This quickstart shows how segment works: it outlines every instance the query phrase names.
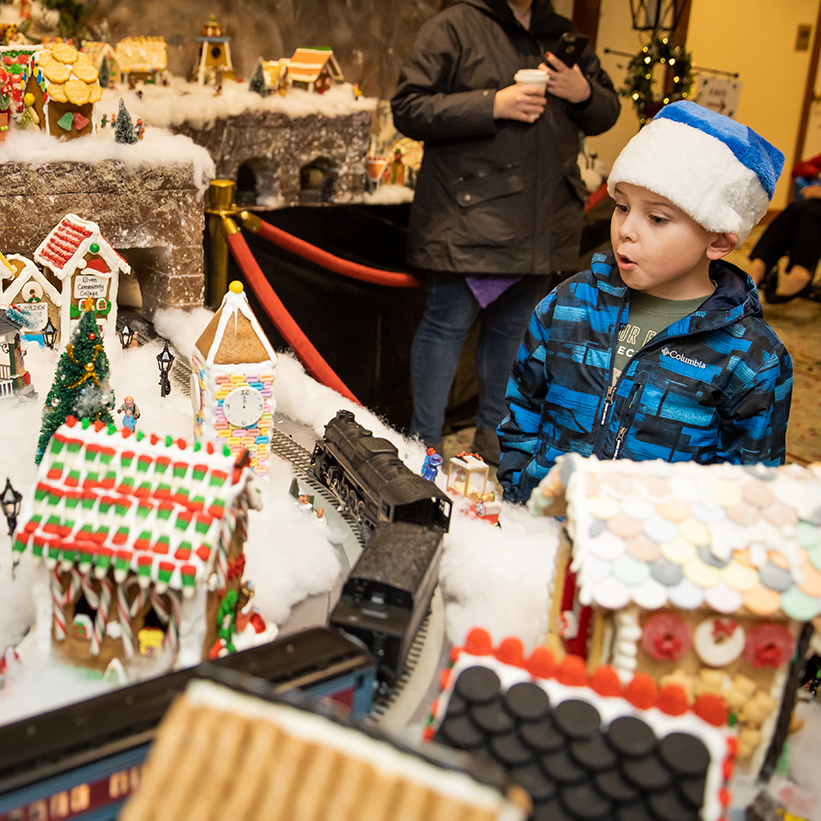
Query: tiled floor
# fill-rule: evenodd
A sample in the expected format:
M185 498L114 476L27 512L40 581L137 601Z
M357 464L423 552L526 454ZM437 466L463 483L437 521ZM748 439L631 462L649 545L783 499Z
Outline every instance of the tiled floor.
M794 371L794 386L790 422L787 434L788 461L800 462L821 461L821 304L804 299L796 299L783 305L771 306L762 301L765 317L787 348L793 361ZM475 428L466 428L444 439L445 467L449 458L463 451L470 451ZM749 264L748 255L763 230L761 227L755 229L743 245L729 256L729 260L746 271ZM491 470L491 477L495 480L495 470Z

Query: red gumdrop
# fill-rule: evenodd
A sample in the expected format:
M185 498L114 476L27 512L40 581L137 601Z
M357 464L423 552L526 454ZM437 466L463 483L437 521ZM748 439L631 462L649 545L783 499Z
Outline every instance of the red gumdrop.
M728 756L734 759L737 755L738 749L738 741L736 737L731 737L727 739L727 746Z
M432 703L430 707L429 723L431 723L436 715L438 711L439 704L439 700L437 697Z
M159 437L155 433L151 433L149 438L152 445L156 445L159 441Z
M732 777L735 769L735 765L732 757L728 757L724 762L723 767L723 777L725 781L729 781Z
M459 647L452 647L449 654L450 662L453 664L455 664L459 657L463 649Z
M570 686L585 686L587 682L586 666L585 660L579 656L573 655L568 655L560 664L556 673L557 680L561 683Z
M731 796L730 791L726 788L722 788L719 792L719 800L722 806L726 808L730 805L731 801Z
M431 741L435 734L433 727L427 727L423 732L422 736L424 741Z
M545 679L549 678L553 675L555 667L555 661L553 653L547 647L541 646L536 648L528 659L524 663L525 669L535 678L541 678Z
M96 432L100 432L106 425L105 423L98 419L95 423L94 427Z
M125 439L132 435L132 431L130 429L123 427L121 430L122 437Z
M65 424L69 426L70 427L74 427L77 423L77 418L72 415L68 415L65 420Z
M446 669L441 672L440 677L440 689L444 690L447 688L451 673L450 669Z
M657 688L654 680L647 674L639 673L628 683L624 689L624 698L639 709L648 709L655 705Z
M697 698L693 708L694 713L708 723L718 727L726 725L727 719L727 709L723 700L718 695L706 693Z
M492 641L488 632L481 628L475 628L470 631L465 642L465 651L472 655L479 656L483 656L490 655L492 651Z
M657 699L656 705L658 709L667 714L676 716L681 715L687 712L689 706L686 692L680 685L674 684L669 684L661 689Z
M502 641L495 654L497 659L502 662L510 665L519 666L523 666L524 650L523 643L517 638L510 637Z
M187 444L185 440L181 438L180 437L177 441L177 445L180 450L185 450L187 446Z
M589 683L591 688L600 695L604 696L615 697L621 695L621 682L615 670L610 665L600 665L596 669L590 679Z

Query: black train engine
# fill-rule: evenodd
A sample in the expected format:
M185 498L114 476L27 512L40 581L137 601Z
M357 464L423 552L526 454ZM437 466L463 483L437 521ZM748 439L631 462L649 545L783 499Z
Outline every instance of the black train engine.
M331 615L330 624L361 640L377 660L377 678L392 684L402 674L406 657L418 630L428 612L437 581L444 540L442 531L403 523L379 523L344 585L341 598Z
M324 439L317 442L312 457L312 473L340 499L357 518L364 537L368 537L379 522L406 522L444 532L448 531L452 504L448 496L434 484L411 471L401 459L395 446L386 439L373 437L373 433L357 423L352 412L342 410L326 426Z

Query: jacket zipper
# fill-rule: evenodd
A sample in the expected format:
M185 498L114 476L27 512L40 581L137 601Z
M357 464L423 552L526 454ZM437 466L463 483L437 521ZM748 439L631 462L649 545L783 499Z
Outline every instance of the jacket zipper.
M603 435L602 429L607 421L607 417L614 400L615 393L621 378L617 380L615 384L611 384L615 365L615 347L618 342L618 336L622 323L622 315L628 300L628 291L625 289L625 294L621 297L617 313L617 317L611 342L611 354L607 377L607 388L598 430L594 439L593 455L600 456L600 446Z
M654 348L658 339L658 344L695 335L683 333L665 336L662 340L655 337L648 345L641 348L626 363L618 380L606 390L603 412L600 421L600 430L597 436L593 454L601 458L600 440L602 436L601 428L605 425L608 413L613 403L616 391L631 362L641 354ZM627 409L628 415L624 425L619 428L614 449L613 460L617 458L630 427L638 410L638 405L633 409L633 405L637 397L637 389L641 387L643 393L643 387L647 380L647 373L641 373L636 377L636 381L627 399ZM612 379L615 356L615 347L613 347L613 353L611 357L611 366L608 373L608 384ZM710 330L718 330L728 327L736 321L732 321L715 326ZM620 327L620 321L622 305L620 305L618 318L616 336Z

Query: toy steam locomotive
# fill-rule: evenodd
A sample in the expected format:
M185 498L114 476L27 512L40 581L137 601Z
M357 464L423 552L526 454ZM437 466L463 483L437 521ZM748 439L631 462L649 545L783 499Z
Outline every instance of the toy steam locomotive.
M448 496L434 484L411 471L399 457L397 449L389 440L374 437L372 433L356 422L353 412L341 410L326 426L324 439L317 441L311 460L311 469L315 477L332 491L357 519L363 536L366 540L379 522L405 522L445 532L449 527L452 503Z

